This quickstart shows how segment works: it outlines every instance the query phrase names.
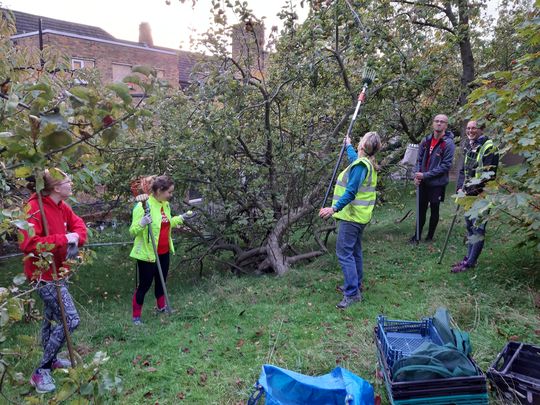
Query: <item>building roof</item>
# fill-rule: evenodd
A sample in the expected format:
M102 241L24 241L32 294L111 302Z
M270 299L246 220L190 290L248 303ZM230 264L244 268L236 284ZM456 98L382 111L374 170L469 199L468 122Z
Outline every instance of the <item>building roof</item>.
M39 19L42 18L42 30L48 29L56 31L66 32L88 37L110 40L116 40L116 38L104 30L98 27L70 22L31 14L13 10L10 10L13 14L15 18L16 35L21 34L36 32L39 30Z
M178 51L179 55L178 61L179 77L179 81L182 87L193 82L191 75L195 66L200 60L204 56L186 51Z
M39 19L42 18L42 30L57 34L63 34L69 36L74 36L106 42L113 42L122 45L134 47L143 47L155 51L173 52L178 54L179 82L182 87L192 82L191 74L195 65L203 55L191 52L157 46L148 47L150 46L137 42L119 39L116 38L102 29L98 27L75 23L31 14L14 10L10 10L13 14L15 18L16 32L14 36L28 34L37 34L39 27ZM1 12L6 9L0 9Z

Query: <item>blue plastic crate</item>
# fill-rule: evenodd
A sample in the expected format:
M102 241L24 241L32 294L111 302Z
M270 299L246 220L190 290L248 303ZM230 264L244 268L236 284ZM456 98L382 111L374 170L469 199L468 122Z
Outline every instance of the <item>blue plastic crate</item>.
M378 337L381 343L383 352L386 358L387 365L392 368L395 362L403 357L407 357L425 342L429 341L438 345L443 345L442 340L432 322L432 318L425 318L419 321L390 320L380 314L377 319L378 326L377 331Z

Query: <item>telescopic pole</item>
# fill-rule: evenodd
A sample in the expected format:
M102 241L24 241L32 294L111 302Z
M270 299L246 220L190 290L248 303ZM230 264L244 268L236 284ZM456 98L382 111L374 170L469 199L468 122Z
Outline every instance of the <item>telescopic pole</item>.
M459 212L460 207L458 204L456 207L455 213L452 219L452 221L447 233L442 251L438 261L437 264L441 264L449 239L450 236L456 221L457 216Z
M171 308L166 287L165 281L158 254L157 247L155 239L153 232L151 228L151 224L148 224L148 229L150 238L155 256L159 276L163 290L166 303L166 311L169 315L171 312ZM150 206L148 200L148 195L141 195L136 198L143 203L145 202L145 212L147 215L150 214ZM146 197L145 201L142 199Z
M375 77L375 71L369 68L365 68L363 74L362 83L363 81L363 86L361 91L358 97L358 101L351 121L347 133L347 137L350 137L352 130L353 126L355 122L361 106L365 101L367 91L368 87L373 81ZM333 170L332 176L326 191L322 204L322 208L324 208L328 199L330 193L334 184L335 179L345 151L345 142L343 142L336 164Z

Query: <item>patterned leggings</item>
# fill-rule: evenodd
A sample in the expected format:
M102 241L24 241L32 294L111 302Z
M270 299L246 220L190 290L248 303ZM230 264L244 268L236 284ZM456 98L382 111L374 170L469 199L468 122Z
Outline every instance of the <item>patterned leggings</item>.
M44 315L41 333L42 344L44 351L40 364L38 368L43 368L50 369L66 339L61 317L61 312L57 296L56 288L54 282L40 284L37 291L44 303ZM71 296L69 292L65 281L61 280L60 285L61 295L64 306L67 324L69 332L71 333L79 326L80 319Z

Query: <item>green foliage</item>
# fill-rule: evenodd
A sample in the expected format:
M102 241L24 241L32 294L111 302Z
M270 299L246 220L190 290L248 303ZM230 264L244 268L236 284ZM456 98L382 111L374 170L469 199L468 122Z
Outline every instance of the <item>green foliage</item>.
M48 166L53 177L61 172L56 168L72 173L79 186L95 193L95 186L108 169L107 163L100 155L121 137L127 127L125 121L130 120L130 131L139 132L142 126L136 119L152 114L142 113L141 103L134 105L128 88L123 82L104 87L94 72L70 71L65 58L54 49L46 48L41 52L31 48L15 47L9 38L14 32L14 22L11 14L3 9L0 14L0 112L0 187L2 195L0 202L0 242L3 246L5 239L14 242L18 230L33 231L26 220L27 214L23 209L27 176L36 175L36 192L43 189L43 170ZM68 399L74 403L99 403L107 390L116 389L117 381L108 377L105 382L100 383L99 367L107 359L98 352L93 361L73 370L63 379L54 404ZM4 342L6 336L18 322L32 318L33 299L27 298L34 288L23 286L24 275L15 276L9 287L0 287L0 342ZM21 384L20 374L14 368L18 364L7 360L12 353L3 346L0 355L0 394L5 387L4 382ZM38 243L37 252L28 254L25 260L33 259L39 272L49 268L53 258L54 245ZM145 96L152 96L156 78L143 79ZM40 398L27 396L27 403L38 403ZM144 67L138 67L138 71L144 72Z
M519 48L525 52L514 61L510 70L490 72L477 80L479 87L470 95L466 111L475 119L486 123L489 133L493 135L499 146L500 155L511 152L523 157L523 162L517 170L502 169L498 176L497 187L489 187L487 195L483 196L496 211L508 214L520 237L522 243L531 243L540 249L540 111L538 107L540 100L540 10L538 6L528 13L524 21L520 18L516 18L517 32L524 46Z

